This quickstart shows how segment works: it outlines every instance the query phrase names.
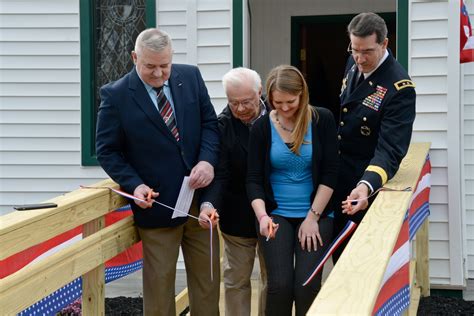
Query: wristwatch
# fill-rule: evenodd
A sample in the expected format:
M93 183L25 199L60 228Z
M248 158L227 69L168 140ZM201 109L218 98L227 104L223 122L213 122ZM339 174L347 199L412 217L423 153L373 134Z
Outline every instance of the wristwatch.
M200 206L200 211L204 210L202 209L205 208L209 208L214 209L214 207L212 203L208 202L203 202Z

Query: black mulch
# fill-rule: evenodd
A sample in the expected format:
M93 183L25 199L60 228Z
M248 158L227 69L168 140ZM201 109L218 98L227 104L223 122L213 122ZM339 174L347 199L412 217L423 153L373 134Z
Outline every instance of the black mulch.
M418 310L418 315L424 316L439 315L474 315L474 301L466 301L460 298L447 297L433 296L428 297L423 297L421 298Z
M441 315L467 315L474 316L474 301L465 301L460 298L445 297L431 296L432 297L421 298L421 299L418 311L418 315L424 316ZM135 298L125 297L117 297L115 298L106 298L105 303L105 307L106 315L116 316L120 315L125 316L131 315L135 316L142 315L142 298L140 297Z
M119 296L121 297L109 298L105 298L105 315L116 316L126 316L131 315L136 316L143 315L143 304L142 306L143 301L142 297L137 297L135 298Z

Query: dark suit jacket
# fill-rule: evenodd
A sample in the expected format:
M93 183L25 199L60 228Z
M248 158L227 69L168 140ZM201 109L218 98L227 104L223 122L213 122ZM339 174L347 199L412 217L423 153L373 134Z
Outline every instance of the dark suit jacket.
M100 89L101 103L98 114L96 145L97 158L106 173L128 193L133 193L136 187L144 183L160 194L157 200L174 208L183 179L199 161L206 161L216 167L218 159L218 129L216 115L203 80L197 66L173 64L169 81L180 138L179 143L175 140L149 96L135 69L117 81L105 85ZM179 225L186 221L186 216L171 220L172 211L156 204L151 209L143 210L131 201L136 223L139 227L166 227Z
M349 56L340 96L341 100L340 118L338 134L339 135L340 167L337 188L334 193L331 205L336 212L336 216L340 213L341 203L361 179L370 183L374 190L378 189L397 172L401 161L405 155L409 146L415 114L416 95L413 83L404 68L389 54L386 60L367 78L360 85L356 86L358 71L353 59ZM365 212L359 212L350 218L357 222L361 220Z
M205 191L201 200L211 202L217 208L220 217L219 224L221 231L229 235L250 238L256 238L255 215L253 210L247 197L246 187L247 161L249 133L249 127L244 124L233 116L229 108L227 106L218 117L219 123L219 128L221 139L219 163L215 173L215 179Z
M251 130L249 144L247 183L247 194L250 201L257 199L262 199L265 203L267 213L270 214L277 206L274 196L270 180L271 168L270 154L272 139L269 113L256 122ZM312 129L312 169L313 192L308 198L312 203L319 185L322 184L334 189L337 181L338 163L335 122L332 114L328 109L316 107L318 117L314 116L311 123ZM324 218L327 214L323 213Z

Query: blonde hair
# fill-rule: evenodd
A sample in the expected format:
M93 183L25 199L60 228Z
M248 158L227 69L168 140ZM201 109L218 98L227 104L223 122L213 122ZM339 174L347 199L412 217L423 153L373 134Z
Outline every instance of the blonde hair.
M269 104L273 105L273 97L272 92L276 90L294 95L300 95L299 106L295 114L296 116L295 126L291 134L293 141L291 148L290 148L293 153L299 155L301 146L304 142L304 137L308 128L308 126L311 122L313 113L317 114L313 107L310 106L309 101L309 96L308 87L303 75L296 67L288 65L281 65L272 69L269 74L266 81L266 93Z

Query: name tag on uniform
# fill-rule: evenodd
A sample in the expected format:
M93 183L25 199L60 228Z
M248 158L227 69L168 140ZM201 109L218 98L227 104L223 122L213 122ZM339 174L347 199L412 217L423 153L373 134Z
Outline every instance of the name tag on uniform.
M362 104L376 111L378 111L380 106L387 91L387 90L388 89L378 85L376 87L376 92L368 96L363 100Z

